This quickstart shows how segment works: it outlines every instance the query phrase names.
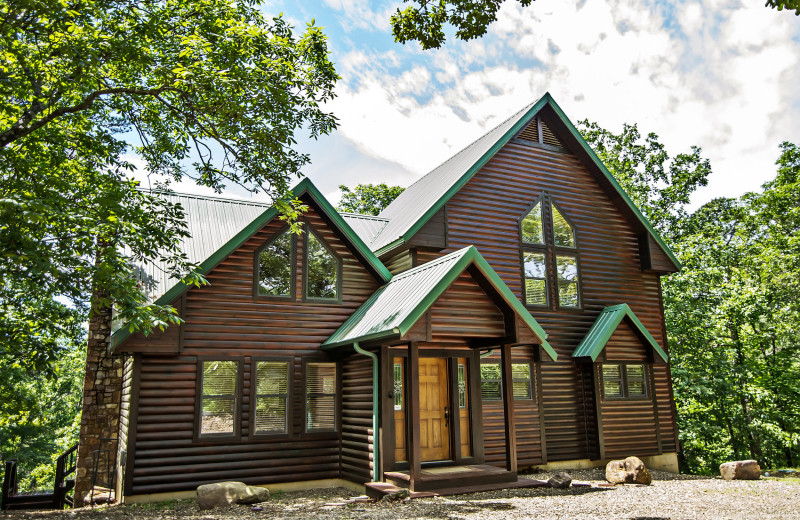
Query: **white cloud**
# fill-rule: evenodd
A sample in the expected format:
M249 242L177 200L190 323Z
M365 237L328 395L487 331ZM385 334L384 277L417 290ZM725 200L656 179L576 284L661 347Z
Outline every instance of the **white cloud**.
M656 131L673 155L698 144L712 161L715 174L701 198L722 195L734 196L755 188L773 176L778 143L784 139L800 143L800 27L795 18L756 3L747 5L707 0L668 5L628 0L595 0L581 4L562 0L539 0L525 9L510 0L503 5L498 20L484 39L464 43L451 41L441 50L425 54L412 47L398 46L388 53L354 50L340 60L343 79L332 107L341 120L340 134L367 155L397 164L421 175L520 108L549 90L574 121L586 117L616 132L624 122L637 123L642 132Z

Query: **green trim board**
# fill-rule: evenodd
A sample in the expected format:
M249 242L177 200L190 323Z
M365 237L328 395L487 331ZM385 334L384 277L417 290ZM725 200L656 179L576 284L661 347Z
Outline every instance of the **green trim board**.
M573 353L572 358L589 358L594 362L620 324L627 317L644 339L665 362L669 360L668 356L655 339L647 330L635 314L627 304L614 305L603 309L595 321L587 334Z
M505 145L547 105L551 107L570 134L597 167L633 214L664 251L677 268L681 268L680 262L659 234L625 192L610 172L591 148L548 92L526 110L490 147L480 158L467 168L459 178L427 210L423 215L414 222L398 237L382 237L382 233L393 228L389 223L373 242L379 256L388 252L408 242L430 219L439 210ZM483 137L461 152L478 145ZM430 173L437 172L441 166ZM405 196L412 197L410 192Z
M524 322L541 342L542 347L555 362L558 355L546 340L547 334L530 313L520 302L473 245L462 249L394 276L390 282L379 289L332 335L321 346L325 350L364 341L397 339L406 334L455 280L470 266L474 266L505 302Z
M306 194L310 195L319 208L332 222L360 255L361 255L382 284L391 281L392 275L372 251L339 214L310 180L306 177L291 190L292 195L298 198ZM275 206L271 206L210 256L199 264L198 271L201 275L206 275L229 255L237 249L265 225L279 214ZM167 305L192 286L178 280L172 287L154 301L155 305ZM111 340L112 349L116 348L134 333L125 325L112 334Z

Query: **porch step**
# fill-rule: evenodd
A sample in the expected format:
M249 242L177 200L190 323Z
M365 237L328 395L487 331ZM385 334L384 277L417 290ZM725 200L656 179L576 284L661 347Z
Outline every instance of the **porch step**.
M439 489L428 491L410 491L410 499L440 496L447 496L505 489L549 487L548 481L522 478L512 482L482 484ZM386 482L370 482L365 484L367 495L375 499L380 499L384 496L397 491L405 489Z
M502 468L488 465L467 465L463 466L438 467L434 468L423 468L419 478L413 485L413 491L418 492L454 488L461 488L468 486L508 483L517 481L517 475ZM399 471L397 472L385 472L384 476L387 482L399 487L411 488L409 471Z

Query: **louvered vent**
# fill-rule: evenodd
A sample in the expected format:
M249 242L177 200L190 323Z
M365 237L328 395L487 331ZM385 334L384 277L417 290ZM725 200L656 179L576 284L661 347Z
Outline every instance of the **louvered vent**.
M542 121L542 139L543 143L548 145L560 147L564 147L557 137L552 132L544 121Z
M528 125L518 134L518 138L528 140L539 144L538 118L534 118L532 122Z

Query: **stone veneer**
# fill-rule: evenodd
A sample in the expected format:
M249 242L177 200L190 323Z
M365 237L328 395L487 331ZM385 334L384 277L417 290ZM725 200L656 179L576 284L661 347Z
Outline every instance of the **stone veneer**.
M112 312L110 308L102 308L89 321L87 349L86 370L84 383L80 438L77 460L75 499L75 506L80 507L91 490L94 467L95 450L102 449L109 452L99 454L96 485L111 488L112 484L105 475L116 473L116 469L108 466L114 463L117 445L124 362L124 355L113 355L110 346ZM102 447L100 439L104 439Z

